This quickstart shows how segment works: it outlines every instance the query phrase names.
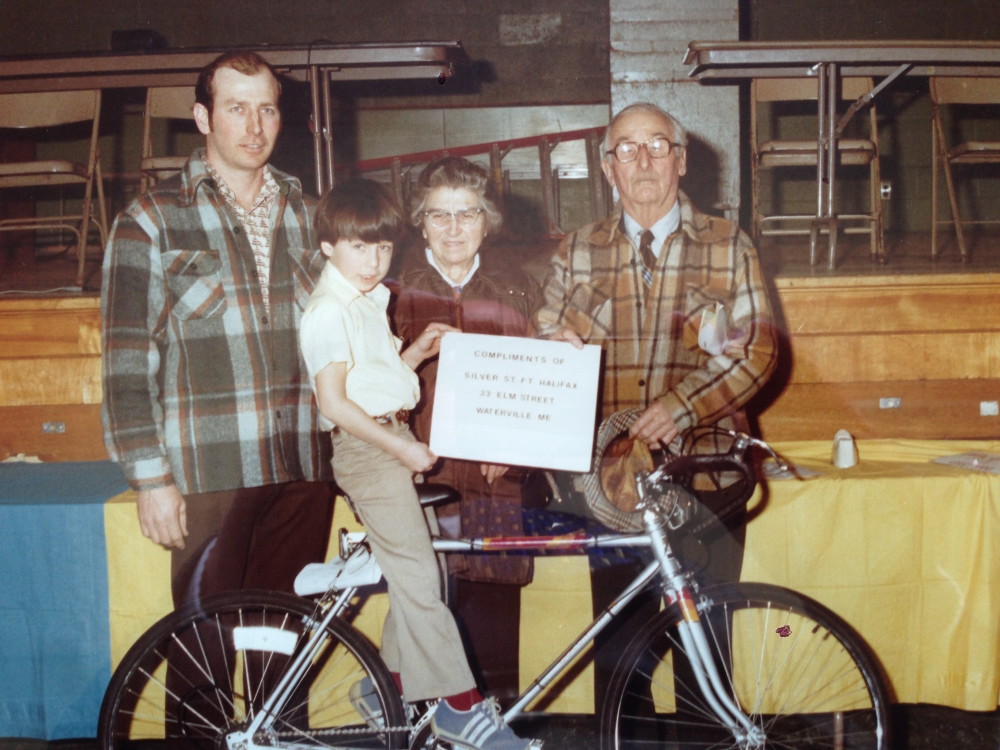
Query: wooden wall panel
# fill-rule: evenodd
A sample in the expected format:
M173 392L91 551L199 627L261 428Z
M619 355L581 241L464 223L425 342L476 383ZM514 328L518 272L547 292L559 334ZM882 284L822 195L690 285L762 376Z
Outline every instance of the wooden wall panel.
M0 333L0 348L3 358L59 356L83 354L99 356L101 351L99 310L76 310L71 308L66 310L21 310L0 312L3 323Z
M858 438L1000 438L1000 417L980 414L1000 398L1000 274L932 274L919 276L815 277L776 280L776 289L785 328L785 353L780 370L756 403L759 426L765 436L772 440L831 439L838 429L847 428ZM900 399L900 408L883 408L885 398Z
M99 356L9 358L0 358L0 406L75 404L96 404L101 402L101 360Z
M964 378L1000 378L1000 331L933 332L911 333L855 334L790 337L791 365L790 383L826 383Z
M37 457L44 461L84 461L107 460L108 456L104 447L99 404L85 405L64 404L56 406L36 406L0 407L0 459L21 454Z
M95 297L68 297L0 300L0 459L13 455L37 456L46 461L75 461L107 459L100 420L101 380L100 301Z
M778 279L775 284L787 330L792 334L895 333L899 332L1000 330L1000 308L996 296L1000 286L1000 274L978 273L974 274L940 274L857 277L811 277Z
M752 406L762 433L770 440L827 439L844 427L860 438L1000 438L1000 417L980 414L1000 397L1000 274L954 274L904 277L814 277L776 280L775 287L786 335L780 371ZM19 453L39 455L48 460L88 460L105 457L99 414L101 395L99 304L98 298L58 298L34 300L0 300L0 458ZM45 423L63 423L64 432L44 432ZM899 399L900 408L883 408L885 398Z
M840 428L848 429L856 438L954 439L959 438L1000 439L1000 416L980 416L980 402L996 402L1000 396L1000 380L936 380L889 383L844 383L800 384L787 387L778 398L759 415L758 423L762 436L769 440L831 440ZM899 398L900 408L884 408L879 404L882 398Z

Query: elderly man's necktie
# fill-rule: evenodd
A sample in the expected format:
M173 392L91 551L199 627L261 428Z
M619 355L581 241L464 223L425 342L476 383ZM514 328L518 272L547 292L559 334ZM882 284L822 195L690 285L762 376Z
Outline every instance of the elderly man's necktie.
M640 238L639 252L643 263L643 268L642 273L644 282L646 286L650 286L652 281L652 271L656 261L655 255L653 254L652 245L654 238L653 232L649 230L644 230Z

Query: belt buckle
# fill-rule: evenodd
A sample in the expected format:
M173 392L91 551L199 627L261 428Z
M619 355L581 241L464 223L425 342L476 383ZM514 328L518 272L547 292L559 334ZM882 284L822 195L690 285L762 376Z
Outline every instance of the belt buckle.
M373 417L376 422L380 424L406 424L408 420L409 412L401 409L393 413L389 413Z

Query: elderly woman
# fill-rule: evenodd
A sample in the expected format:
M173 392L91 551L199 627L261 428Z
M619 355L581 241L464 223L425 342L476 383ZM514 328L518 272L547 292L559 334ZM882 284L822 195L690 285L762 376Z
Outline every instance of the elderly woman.
M542 302L538 283L512 263L482 251L484 240L497 234L502 222L487 171L463 158L445 156L430 163L420 175L410 217L427 244L424 250L409 253L400 273L400 291L392 314L397 332L406 342L414 339L430 322L444 322L466 332L495 335L532 336L531 316ZM466 630L483 689L501 699L518 695L517 660L521 586L531 581L531 557L501 554L450 555L449 566L456 582L453 603L458 617ZM437 510L444 534L474 536L524 533L521 512L523 491L531 478L525 469L444 458L426 480L448 484L462 493L460 503ZM419 440L429 440L437 367L437 358L427 361L420 371L423 398L414 413L412 426Z

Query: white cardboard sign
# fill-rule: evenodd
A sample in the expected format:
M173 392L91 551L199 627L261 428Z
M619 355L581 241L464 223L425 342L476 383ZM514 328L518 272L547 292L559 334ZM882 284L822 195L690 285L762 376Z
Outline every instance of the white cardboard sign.
M437 455L483 462L585 472L591 468L601 348L590 344L578 349L568 343L526 338L449 332L442 338L429 447Z

